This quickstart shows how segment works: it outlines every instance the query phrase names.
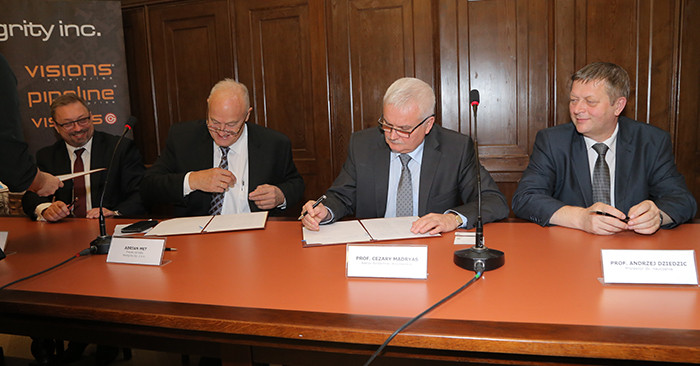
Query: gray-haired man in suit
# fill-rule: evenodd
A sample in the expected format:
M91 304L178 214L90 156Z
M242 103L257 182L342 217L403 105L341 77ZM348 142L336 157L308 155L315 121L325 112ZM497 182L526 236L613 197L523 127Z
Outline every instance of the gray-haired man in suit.
M383 101L383 113L379 121L379 128L372 128L355 133L351 136L347 159L338 177L326 194L328 199L314 208L313 201L306 202L303 209L307 212L302 221L303 225L310 230L319 230L319 225L332 222L353 213L359 218L393 217L400 216L421 216L413 224L411 230L416 233L436 233L450 231L460 227L469 228L475 225L477 214L477 198L476 169L481 169L482 191L482 216L485 223L505 218L509 211L505 198L487 171L479 164L474 152L473 142L469 137L434 124L435 95L431 87L423 81L413 78L403 78L396 81L387 89Z

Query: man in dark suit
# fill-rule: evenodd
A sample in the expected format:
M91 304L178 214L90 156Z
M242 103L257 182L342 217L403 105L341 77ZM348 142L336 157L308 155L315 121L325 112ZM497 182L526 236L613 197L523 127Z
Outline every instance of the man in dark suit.
M37 153L37 163L40 169L55 175L74 173L76 166L82 165L82 171L107 167L119 137L94 130L92 116L84 100L75 94L70 93L58 97L51 103L51 115L57 133L61 136L61 140L50 146L40 149ZM27 192L22 199L24 211L30 218L56 222L72 214L77 217L98 218L100 198L107 176L105 170L69 180L52 196L42 198L32 192ZM145 213L140 197L138 187L145 170L141 156L132 140L125 138L121 142L115 156L104 198L104 213L106 217L123 215L132 216Z
M47 173L39 171L28 150L28 146L23 140L19 108L18 106L19 100L17 90L17 80L5 57L0 53L0 155L3 159L0 163L0 182L6 185L13 192L20 192L30 190L42 196L53 194L63 183L57 178Z
M379 121L379 128L373 128L354 133L351 138L346 161L338 177L326 193L327 199L313 209L313 200L305 203L303 210L307 212L301 223L310 230L319 230L319 224L330 223L352 213L359 218L393 217L400 216L422 216L412 224L411 230L416 233L436 233L450 231L460 227L474 227L477 215L477 200L476 169L480 169L482 189L482 216L485 223L505 218L509 211L505 198L489 174L478 162L471 139L466 136L434 124L435 95L431 87L423 81L413 78L402 78L393 83L386 91L383 102L383 114Z
M239 213L268 210L272 216L282 214L286 208L298 203L303 195L304 183L293 162L290 140L279 132L247 122L251 111L247 87L229 78L219 82L213 87L207 100L208 106L207 119L173 124L170 129L165 149L152 167L148 169L141 186L141 193L147 204L162 203L175 205L175 216L190 216Z
M697 206L674 162L669 134L661 129L620 116L625 106L630 89L629 78L625 70L616 64L597 62L586 66L572 76L569 107L572 123L552 127L538 132L529 164L523 175L513 198L513 210L517 216L542 225L557 225L574 228L597 234L612 234L627 230L650 235L661 227L672 228L692 218L695 214Z

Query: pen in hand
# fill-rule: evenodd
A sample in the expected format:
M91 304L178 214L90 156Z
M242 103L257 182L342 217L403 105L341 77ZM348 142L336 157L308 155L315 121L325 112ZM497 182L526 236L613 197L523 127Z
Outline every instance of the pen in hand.
M617 219L625 223L627 223L629 219L629 217L627 217L624 219L620 219L617 217L609 213L602 211L591 211L591 213L598 215L616 218Z
M327 198L326 195L323 195L317 199L312 206L312 208L316 208L319 204ZM298 218L298 220L301 220L307 213L308 212L304 210Z

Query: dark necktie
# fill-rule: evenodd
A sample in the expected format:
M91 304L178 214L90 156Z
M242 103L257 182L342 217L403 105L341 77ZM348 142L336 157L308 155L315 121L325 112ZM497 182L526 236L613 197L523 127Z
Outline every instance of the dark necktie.
M408 154L401 154L399 157L402 164L402 168L399 182L397 190L396 207L396 217L407 216L413 216L413 194L411 173L408 164L411 158Z
M605 160L605 156L609 147L602 143L596 143L592 148L598 153L598 157L595 163L592 182L593 200L595 202L601 202L610 205L610 176L608 164Z
M83 218L86 217L86 191L85 180L87 176L81 176L74 179L74 198L77 199L74 206L73 213L75 217L79 217ZM75 160L73 170L74 173L83 172L84 170L84 166L83 161L81 156L85 149L81 148L75 150L76 159Z
M220 193L213 193L212 198L209 214L214 215L220 215L222 211L223 203L225 192ZM222 157L218 168L224 169L228 169L228 162L227 157L230 147L226 146L227 147L220 146Z

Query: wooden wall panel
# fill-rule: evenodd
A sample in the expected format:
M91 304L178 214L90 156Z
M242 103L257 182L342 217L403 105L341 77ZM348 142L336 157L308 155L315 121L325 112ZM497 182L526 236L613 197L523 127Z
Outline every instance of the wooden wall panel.
M165 145L170 125L179 122L206 118L206 99L212 86L221 79L234 76L232 59L231 28L228 16L228 6L226 0L214 0L152 7L149 18L152 41L152 59L154 84L155 106L157 116L158 146L162 149Z
M255 122L283 133L291 139L295 162L307 185L306 199L314 199L325 191L333 177L328 168L330 145L327 111L325 100L327 101L324 44L318 42L318 36L323 34L318 18L322 19L324 12L323 4L318 2L310 4L305 1L293 1L283 0L262 2L252 1L234 1L237 41L237 55L240 80L250 88Z
M387 86L401 76L416 76L434 86L438 98L437 121L444 126L469 135L474 130L468 100L470 88L481 90L478 133L482 161L509 199L528 161L535 135L540 129L570 121L568 109L570 75L585 64L604 59L624 66L632 78L632 94L623 114L671 132L679 168L700 199L700 73L698 66L698 0L273 0L261 2L250 0L127 0L123 1L129 75L134 113L146 124L135 136L147 160L153 159L173 122L204 117L206 93L214 82L225 76L234 76L250 87L256 122L286 133L292 140L296 162L307 183L307 198L315 198L330 185L344 162L351 132L374 126L381 112L381 99Z
M382 112L382 98L388 86L397 79L406 76L417 77L432 85L434 81L432 23L430 2L426 0L389 0L385 1L361 0L333 0L329 9L329 59L332 119L331 128L333 160L332 170L335 178L345 160L350 133L375 126Z
M123 17L125 44L130 45L125 48L128 68L129 91L131 107L131 113L138 119L138 123L134 126L134 139L137 145L141 147L141 153L145 164L152 164L158 156L158 136L156 132L151 80L151 72L148 48L148 33L146 23L146 11L142 8L124 10Z
M677 116L678 120L678 130L676 144L676 161L697 201L700 203L700 69L698 65L700 58L700 21L700 0L683 0L681 8L680 35L680 56L677 94L678 98ZM700 217L700 212L696 217Z

